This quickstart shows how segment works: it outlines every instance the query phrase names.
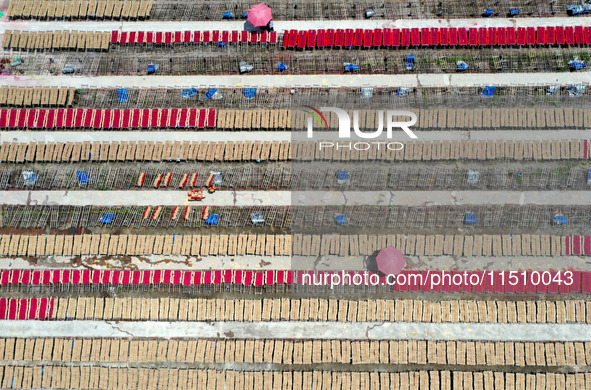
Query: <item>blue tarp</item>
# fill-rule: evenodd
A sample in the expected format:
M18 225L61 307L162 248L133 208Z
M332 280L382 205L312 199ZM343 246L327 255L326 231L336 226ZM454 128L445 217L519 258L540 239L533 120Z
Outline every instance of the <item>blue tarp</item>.
M76 172L78 179L78 183L81 184L88 184L89 178L89 176L88 171L78 171Z
M405 58L404 66L406 70L409 70L414 69L415 62L415 58L414 55L407 55Z
M350 178L350 173L345 171L337 170L337 179L340 180L346 180Z
M23 171L23 175L24 183L28 185L32 185L36 183L38 179L38 177L36 173L32 171Z
M100 220L100 223L105 223L103 224L111 223L115 217L115 214L113 213L106 213L105 215L104 213Z
M573 60L568 62L569 69L574 70L579 70L585 68L586 66L584 62L579 60Z
M212 89L209 89L205 95L206 99L211 99L213 96L218 90L219 89L215 89L211 88Z
M117 97L120 103L121 102L127 102L128 100L128 89L117 89Z
M263 217L262 214L257 212L254 212L250 214L251 222L255 225L265 222Z
M405 87L398 87L397 90L397 96L407 96L409 94L410 90L409 88Z
M211 225L218 225L219 215L217 214L210 214L205 221L206 224Z
M287 66L285 63L279 63L277 67L277 68L279 71L283 71L287 70L288 67Z
M360 70L360 67L356 65L352 64L348 64L346 65L345 66L345 71L348 72L355 72Z
M195 88L191 88L189 89L182 89L182 98L189 98L198 94L200 92Z
M257 89L255 88L244 88L243 91L244 96L249 99L255 98Z
M339 214L335 215L335 220L338 225L347 224L347 219L346 215L342 214Z
M469 225L473 225L477 223L477 221L476 217L474 213L465 213L464 223Z
M156 72L157 69L156 66L157 65L151 64L147 66L147 72L148 74L152 74Z
M495 86L485 86L482 91L482 95L485 96L493 96L495 92L496 88Z

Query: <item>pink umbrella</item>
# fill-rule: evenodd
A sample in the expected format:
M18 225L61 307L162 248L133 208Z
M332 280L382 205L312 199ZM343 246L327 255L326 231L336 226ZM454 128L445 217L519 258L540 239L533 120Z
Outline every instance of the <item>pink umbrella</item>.
M248 14L247 21L255 27L263 27L267 25L272 19L272 12L271 8L264 4L260 3L253 6L248 10Z
M403 255L403 253L394 247L390 246L381 250L380 251L376 258L377 267L379 271L386 275L392 274L395 275L399 274L401 270L405 267L405 261Z

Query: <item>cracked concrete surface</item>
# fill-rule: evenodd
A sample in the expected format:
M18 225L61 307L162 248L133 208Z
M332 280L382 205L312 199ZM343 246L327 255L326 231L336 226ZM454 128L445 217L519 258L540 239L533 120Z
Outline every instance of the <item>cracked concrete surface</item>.
M154 270L188 270L186 271L227 269L244 270L279 270L292 269L292 258L288 256L258 256L254 255L234 256L200 256L166 255L118 256L65 256L40 256L35 264L22 257L0 257L0 264L3 269L77 269L81 269ZM79 257L82 264L78 267L73 265Z
M200 202L188 202L187 191L168 190L164 191L155 190L135 191L100 191L90 190L68 191L22 191L0 191L0 196L6 205L60 205L83 206L89 205L112 206L177 206L181 205L200 206L232 205L239 206L349 206L356 205L395 206L418 206L449 205L464 206L488 204L497 205L591 205L591 198L588 191L416 191L217 191Z
M185 270L190 271L219 269L242 270L303 270L332 271L367 270L366 256L340 256L332 255L310 256L257 256L253 255L237 256L206 256L200 257L176 255L145 255L141 256L81 256L81 265L77 267L72 265L79 256L39 256L37 263L32 263L21 257L0 257L0 263L3 269L84 269L173 270ZM545 271L550 269L557 270L571 269L591 272L591 258L587 256L464 256L442 255L440 256L405 256L407 267L414 270L454 270L465 271L488 270L522 270L527 269Z
M136 337L167 338L296 339L337 339L356 340L360 339L381 340L462 340L507 341L513 340L539 342L554 341L591 341L591 325L575 324L501 324L457 323L359 322L355 323L287 321L281 322L189 322L185 321L171 322L143 321L134 322L124 321L69 321L5 320L0 328L0 337L86 337L99 338L103 337L130 338Z
M527 269L545 271L551 269L557 270L572 269L586 271L591 271L591 259L587 256L474 256L470 257L447 255L440 256L404 256L408 269L417 270L455 270L466 271L489 270L522 270ZM300 270L314 269L320 271L328 271L353 270L362 271L367 269L365 262L366 256L349 256L341 257L333 255L322 256L322 262L316 262L317 256L291 256L293 269Z
M167 85L170 89L190 85L198 87L215 85L219 88L266 87L291 88L319 86L326 87L346 87L357 88L370 86L389 88L394 85L401 87L415 88L419 86L440 88L494 85L498 87L509 86L543 86L552 85L569 86L575 84L583 84L587 85L591 83L591 72L574 73L568 72L547 72L543 73L512 73L482 74L476 73L454 74L374 74L286 75L223 75L200 76L194 75L172 76L161 75L153 76L53 76L46 75L3 76L3 85L12 86L34 86L84 88L117 88L123 85L129 88L149 88L155 85Z
M464 191L427 191L292 191L293 206L332 205L389 205L412 206L441 205L452 205L463 206L488 204L493 205L522 205L526 204L537 205L591 205L591 198L588 191Z
M103 321L107 324L111 326L114 331L118 331L126 334L130 337L132 338L135 337L131 332L124 329L122 329L111 321Z

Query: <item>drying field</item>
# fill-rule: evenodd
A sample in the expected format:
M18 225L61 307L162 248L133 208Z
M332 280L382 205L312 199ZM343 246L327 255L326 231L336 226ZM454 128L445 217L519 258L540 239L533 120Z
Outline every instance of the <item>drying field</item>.
M474 3L388 0L383 2L273 1L275 32L248 31L239 16L251 6L243 1L12 1L0 4L1 77L0 106L0 388L169 389L591 389L591 200L591 110L586 68L574 70L570 61L590 61L591 23L587 17L566 17L567 1ZM416 117L414 140L397 130L389 141L358 148L338 138L340 120L332 106L349 115L356 133L391 127L395 113L384 119L384 110L406 111ZM376 255L390 245L402 251L407 266L397 276L379 273ZM217 186L202 201L190 201L187 192ZM490 19L479 17L489 6L498 12ZM505 19L511 6L521 10L513 19ZM227 10L234 12L235 20L221 20ZM254 68L240 73L241 61ZM363 17L369 8L376 12L372 19Z

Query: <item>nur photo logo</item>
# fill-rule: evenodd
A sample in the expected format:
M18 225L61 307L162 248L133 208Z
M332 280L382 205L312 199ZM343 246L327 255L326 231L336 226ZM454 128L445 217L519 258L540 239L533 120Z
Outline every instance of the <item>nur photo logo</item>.
M361 130L359 126L359 113L357 110L353 111L353 121L345 110L335 107L320 107L320 110L310 106L303 106L306 108L305 112L311 115L307 120L307 138L313 138L314 130L314 118L319 126L328 129L328 122L322 112L325 111L333 112L338 117L338 135L340 139L349 139L352 137L351 126L352 121L353 127L354 135L362 139L373 139L381 137L384 131L384 126L386 129L386 138L391 139L394 130L399 129L403 130L409 138L414 139L418 138L410 128L417 122L417 117L415 113L409 111L385 110L377 111L378 126L376 130L372 132L366 132ZM409 121L398 121L402 117L410 117ZM386 126L383 125L386 121Z

